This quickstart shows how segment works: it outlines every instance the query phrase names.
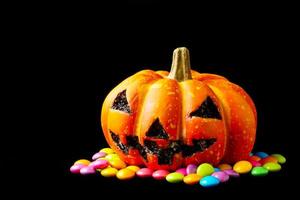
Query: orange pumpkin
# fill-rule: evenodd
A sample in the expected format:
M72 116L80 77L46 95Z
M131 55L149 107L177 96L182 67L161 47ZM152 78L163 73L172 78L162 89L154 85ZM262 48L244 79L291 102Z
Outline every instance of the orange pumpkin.
M188 51L185 47L174 50L173 61L170 74L166 71L159 71L143 70L126 79L110 92L103 104L101 116L102 128L106 139L111 148L117 152L126 163L136 165L145 164L148 168L174 170L181 166L191 164L199 164L205 162L217 164L221 161L232 163L247 158L253 147L255 139L257 121L255 105L247 93L240 87L230 82L226 78L217 75L200 73L191 70Z

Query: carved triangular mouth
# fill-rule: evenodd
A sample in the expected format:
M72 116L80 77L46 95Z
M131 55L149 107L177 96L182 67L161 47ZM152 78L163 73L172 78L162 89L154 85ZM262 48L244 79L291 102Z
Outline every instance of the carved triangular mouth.
M181 152L183 157L189 157L198 152L203 152L211 146L216 142L216 138L193 140L193 145L187 145L178 140L174 141L175 140L170 140L168 146L165 148L159 148L156 142L150 140L144 139L144 147L139 143L138 136L126 136L127 145L121 143L120 139L118 135L111 131L110 132L111 136L116 145L124 154L128 154L130 148L137 149L142 157L147 161L147 154L157 155L158 159L158 164L172 164L174 154Z
M115 110L123 111L123 112L131 114L131 110L126 97L126 90L123 90L123 91L119 93L115 99L111 108Z
M190 117L196 116L195 117L207 118L222 119L220 114L218 108L210 97L208 96L205 100L200 106L198 109L190 113Z

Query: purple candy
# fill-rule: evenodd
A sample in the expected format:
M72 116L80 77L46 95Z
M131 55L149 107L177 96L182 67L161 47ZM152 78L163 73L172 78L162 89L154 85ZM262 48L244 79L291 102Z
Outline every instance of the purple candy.
M106 168L109 164L110 163L106 160L102 159L94 161L88 165L92 167L95 169L101 169Z
M136 172L136 175L139 177L144 178L151 177L152 176L153 170L152 170L148 168L142 168Z
M99 152L95 153L92 157L92 160L97 160L99 158L105 157L107 154L104 152Z
M92 167L94 166L84 166L84 167L80 169L80 173L83 175L92 174L96 172L94 168Z
M81 164L77 164L70 167L70 172L73 173L80 173L80 169L86 166L86 165Z
M188 174L192 174L196 173L197 167L197 166L193 164L189 164L186 168L186 173Z
M231 177L239 177L239 174L233 170L231 169L226 170L222 171L224 172Z
M230 176L226 173L221 171L217 171L219 172L215 172L211 175L219 179L221 181L219 182L224 182L228 181L229 177Z
M176 172L183 174L185 177L187 174L186 168L179 168L181 169L177 169Z

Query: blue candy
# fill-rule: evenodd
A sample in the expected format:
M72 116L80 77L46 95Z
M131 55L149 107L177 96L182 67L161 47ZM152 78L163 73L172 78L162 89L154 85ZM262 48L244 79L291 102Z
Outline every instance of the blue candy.
M255 153L255 155L261 158L265 158L269 156L267 153L263 152L259 152Z
M217 172L222 171L218 168L214 168L214 172Z
M199 183L200 183L201 186L206 187L212 187L218 185L220 182L221 181L217 178L213 176L207 176L203 178L202 178Z

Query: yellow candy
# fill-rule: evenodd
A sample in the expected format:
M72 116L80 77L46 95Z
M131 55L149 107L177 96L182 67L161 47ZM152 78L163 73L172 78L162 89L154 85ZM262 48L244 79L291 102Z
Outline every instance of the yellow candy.
M237 172L238 173L242 174L250 172L252 168L252 164L248 161L242 160L244 161L239 161L236 163L235 164L233 168L233 170Z
M76 164L89 165L90 163L90 161L85 159L79 159L81 160L77 160L74 164L75 166Z
M112 154L115 152L110 148L104 148L99 151L102 152L103 152L107 154Z
M120 157L118 155L113 153L114 154L110 154L106 156L105 155L105 159L109 161L112 160L116 159L120 159Z
M133 165L129 166L126 168L129 169L135 172L137 172L140 168L140 167Z
M227 170L232 169L231 165L227 164L221 164L217 167L221 170Z
M186 176L185 176L183 180L184 182L185 183L189 185L193 185L199 183L199 182L202 177L200 175L194 174L190 174Z
M109 168L106 168L101 171L101 175L105 177L113 177L117 174L118 170L117 169L112 167L107 167Z
M126 166L125 162L121 161L123 160L117 159L113 159L115 160L110 160L109 162L111 166L117 169L121 169L126 168Z
M118 179L123 180L127 180L131 179L135 176L135 172L127 168L126 168L119 170L116 175Z

